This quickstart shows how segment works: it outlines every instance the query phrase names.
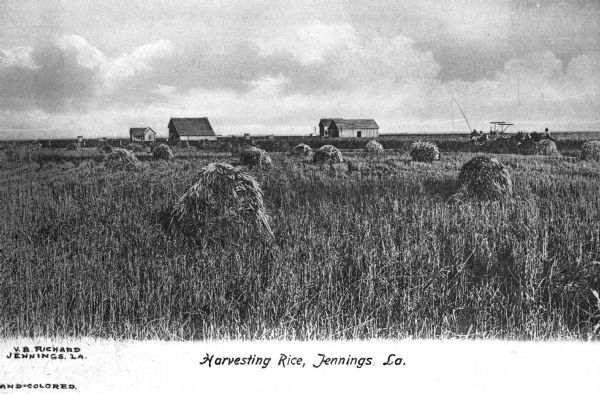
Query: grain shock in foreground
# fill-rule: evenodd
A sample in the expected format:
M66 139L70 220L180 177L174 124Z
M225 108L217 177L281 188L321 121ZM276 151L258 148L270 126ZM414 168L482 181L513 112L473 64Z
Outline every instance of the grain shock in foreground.
M457 200L474 198L480 200L498 200L511 197L513 193L513 187L512 180L507 168L498 159L485 156L479 156L472 159L462 166L459 176L459 189L453 198Z
M195 237L202 235L212 238L241 235L248 231L257 230L264 235L273 235L264 204L262 189L256 179L241 169L226 163L212 163L200 170L199 178L177 202L172 209L172 215L171 226L178 228L187 235Z

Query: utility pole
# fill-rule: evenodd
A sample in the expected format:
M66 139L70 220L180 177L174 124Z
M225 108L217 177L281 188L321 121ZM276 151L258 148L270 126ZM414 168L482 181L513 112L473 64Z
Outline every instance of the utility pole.
M451 98L451 104L452 122L452 128L453 128L452 132L455 132L456 130L454 118L454 99L452 95Z

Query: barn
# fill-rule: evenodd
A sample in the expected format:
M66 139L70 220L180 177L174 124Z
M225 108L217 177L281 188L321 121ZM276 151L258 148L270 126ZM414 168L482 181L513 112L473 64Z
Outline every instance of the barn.
M156 139L156 132L147 126L146 128L130 128L130 137L131 141L155 141Z
M379 138L379 127L373 119L333 119L329 125L328 130L330 137L339 138Z
M324 119L320 119L319 126L319 135L322 137L326 137L330 136L329 133L329 127L332 121L337 120L342 120L342 118L322 118Z
M169 131L169 142L188 141L211 140L217 140L215 133L207 118L171 118L168 125Z

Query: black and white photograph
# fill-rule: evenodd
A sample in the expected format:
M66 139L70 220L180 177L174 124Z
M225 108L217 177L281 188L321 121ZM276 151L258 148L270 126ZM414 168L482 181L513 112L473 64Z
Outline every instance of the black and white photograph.
M583 0L177 0L0 0L0 392L390 392L593 392L600 384L600 1Z

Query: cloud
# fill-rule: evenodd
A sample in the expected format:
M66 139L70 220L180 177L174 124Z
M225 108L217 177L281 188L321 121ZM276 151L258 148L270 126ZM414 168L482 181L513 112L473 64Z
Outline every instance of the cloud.
M462 0L437 1L433 0L363 0L359 2L347 2L347 10L352 24L361 37L390 37L401 35L414 39L418 48L432 52L441 68L439 78L445 81L456 79L475 81L482 78L493 78L495 73L502 70L506 60L548 50L564 62L598 48L598 40L600 36L600 2L585 0L552 0L536 1L482 0L478 1Z
M360 75L361 84L375 83L378 79L389 85L401 85L409 83L424 83L435 80L440 70L431 52L417 49L414 40L403 36L397 36L390 39L375 38L367 45L360 50L359 60L354 66L353 74Z
M29 50L31 61L16 63L0 69L0 109L7 108L18 110L39 107L49 112L63 111L67 106L76 106L85 101L94 94L98 82L98 78L95 72L79 63L76 52L62 49L55 43L54 43Z
M107 60L103 53L98 49L89 44L83 37L72 34L61 36L55 39L53 45L55 49L73 55L76 59L78 64L83 67L90 69L96 68L107 62Z
M0 49L0 69L11 67L18 67L34 69L36 66L31 57L31 48L25 47L16 47L5 50Z
M595 91L599 88L600 68L600 50L575 57L568 65L566 72L567 76L573 80L578 82L578 84L587 87L587 90L591 90Z
M133 77L140 72L151 70L150 64L154 59L168 56L173 50L173 44L169 41L165 40L161 40L154 43L142 46L127 54L124 54L114 59L107 62L103 65L103 77L107 83L112 86L122 80Z
M261 95L275 95L281 93L284 86L289 84L289 79L281 74L277 75L279 76L274 77L270 75L264 75L257 79L250 82L249 85L250 88L253 93Z
M263 34L251 40L258 46L260 55L265 56L271 56L279 52L290 54L302 64L307 65L324 61L325 55L329 52L334 51L338 48L343 47L348 50L352 50L357 47L359 40L352 26L346 23L324 23L318 20L314 20L294 27L290 30L286 28L278 32L269 32L268 36Z
M355 43L351 47L343 46L325 53L321 62L307 65L284 65L279 72L286 76L289 82L285 88L286 92L290 94L298 93L307 94L327 94L333 92L353 90L372 90L377 91L400 87L411 84L425 86L435 81L440 68L430 52L417 49L413 40L403 36L397 36L389 39L377 37L359 44Z
M56 112L70 110L82 111L90 100L97 97L101 93L105 95L124 81L149 70L154 59L168 55L172 49L172 43L164 40L143 46L130 53L113 58L108 58L97 48L91 45L81 36L70 34L60 36L34 48L18 47L0 51L0 87L0 109L7 108L18 110L38 107L48 112Z

